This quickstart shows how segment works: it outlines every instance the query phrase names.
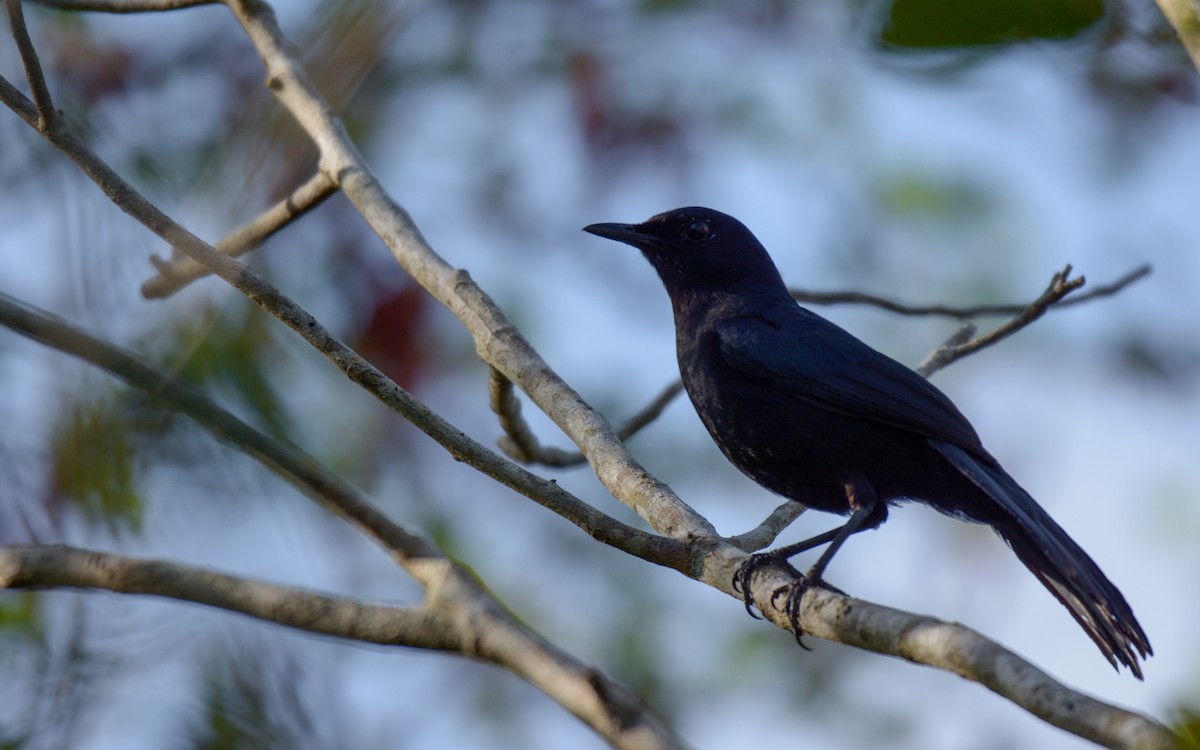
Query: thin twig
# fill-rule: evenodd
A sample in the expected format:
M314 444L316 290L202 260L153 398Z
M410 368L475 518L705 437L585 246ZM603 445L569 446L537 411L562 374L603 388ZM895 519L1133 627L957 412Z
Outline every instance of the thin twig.
M28 33L20 0L5 0L12 34L24 66L25 73L33 95L33 99L38 115L37 129L44 130L55 116L54 106L36 50Z
M541 446L536 436L520 416L520 408L509 380L495 385L496 372L493 367L492 404L506 433L498 442L501 448L509 457L524 463L560 467L576 466L587 460L580 452ZM915 316L934 315L963 319L1003 314L1020 315L1028 310L1033 303L960 307L941 305L915 306L856 291L819 292L791 289L791 295L799 301L814 304L867 304L902 314ZM1152 272L1151 265L1144 264L1123 275L1113 282L1092 288L1088 292L1055 301L1046 309L1057 309L1113 295ZM682 390L682 381L677 381L665 389L654 401L623 424L616 432L620 440L625 441L660 415L662 411ZM995 339L983 340L982 346L973 342L970 349L955 349L968 342L977 329L973 324L967 324L962 327L936 351L946 353L952 351L959 352L954 358L927 371L923 368L931 361L929 357L916 370L926 377L954 361L999 340L1012 331L1004 333Z
M559 468L579 465L586 462L586 458L580 451L568 451L553 447L542 446L530 427L521 415L520 403L515 394L512 383L495 368L491 367L489 382L490 404L506 434L498 440L499 446L510 458L528 464L539 464ZM626 441L657 418L662 412L683 390L682 382L677 380L665 388L651 403L625 421L615 432L619 440Z
M964 320L980 317L1019 314L1027 308L1029 303L1000 304L967 306L929 305L910 305L872 294L856 291L819 292L792 288L790 292L794 298L801 302L826 305L845 304L864 304L878 307L896 313L915 316L941 316ZM1055 307L1063 308L1116 294L1131 284L1150 274L1153 268L1148 264L1144 264L1128 272L1109 284L1094 287L1087 292L1062 301Z
M280 230L318 206L337 191L337 185L322 172L317 172L285 198L276 203L250 222L224 237L215 244L216 249L231 257L238 257L255 249ZM142 295L148 299L169 297L193 281L211 274L208 269L183 253L177 253L169 262L156 255L149 257L159 274L146 281L141 288Z
M794 501L789 500L779 505L762 523L753 529L742 534L726 538L728 543L746 552L754 552L764 549L773 544L778 535L807 510L806 506Z
M1063 270L1054 274L1046 290L1035 300L1015 315L1012 319L985 335L959 344L957 333L951 340L934 350L915 370L926 377L960 359L994 344L1034 322L1070 293L1084 286L1085 277L1070 279L1071 266L1067 265Z
M67 10L121 14L132 13L171 11L206 5L220 5L224 0L31 0L37 4L61 10Z
M37 109L33 102L4 77L0 75L0 102L2 102L20 116L28 124L36 130L39 129L39 117Z

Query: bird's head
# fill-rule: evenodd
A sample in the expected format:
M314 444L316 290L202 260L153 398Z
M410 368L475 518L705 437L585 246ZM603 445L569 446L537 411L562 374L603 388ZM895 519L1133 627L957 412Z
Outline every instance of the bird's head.
M639 249L654 267L671 295L689 291L714 290L734 290L747 287L784 289L783 283L774 264L757 238L737 219L709 208L685 207L659 214L640 224L601 223L584 227L584 231L631 245Z

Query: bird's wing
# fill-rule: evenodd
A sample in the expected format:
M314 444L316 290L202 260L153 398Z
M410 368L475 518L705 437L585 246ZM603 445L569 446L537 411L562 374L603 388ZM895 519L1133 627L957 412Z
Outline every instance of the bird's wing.
M914 371L878 352L835 325L798 306L772 314L732 320L715 328L720 351L726 362L747 377L786 387L788 394L821 409L853 418L880 423L957 445L977 455L992 460L982 446L974 428L943 393Z

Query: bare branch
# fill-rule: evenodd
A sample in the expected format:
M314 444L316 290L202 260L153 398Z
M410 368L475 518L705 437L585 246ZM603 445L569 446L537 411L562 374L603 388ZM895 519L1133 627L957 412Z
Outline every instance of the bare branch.
M845 304L864 304L878 307L899 314L917 316L941 316L964 320L978 317L1019 314L1028 307L1028 303L966 306L931 305L909 305L875 295L856 291L818 292L793 288L789 290L793 297L801 302L826 305ZM1115 294L1151 273L1152 267L1148 264L1144 264L1128 272L1109 284L1094 287L1086 293L1073 296L1056 304L1055 309L1064 308Z
M525 463L561 467L578 465L586 460L582 453L541 446L536 436L520 416L520 406L512 392L512 383L492 369L492 408L498 415L506 436L500 439L499 446L510 458ZM828 305L848 303L873 305L896 313L918 316L933 315L964 319L994 315L1021 315L1031 304L984 305L960 307L941 305L913 306L858 291L820 292L791 289L792 297L801 302ZM1049 305L1047 309L1058 309L1113 295L1151 273L1151 265L1145 264L1128 272L1111 283L1093 288L1085 293L1060 299ZM625 441L660 415L662 411L682 390L682 381L677 381L665 389L654 401L616 430L619 440ZM977 329L969 323L959 330L936 351L941 352L966 344ZM926 376L950 364L953 359L926 372L920 368L933 360L928 358L916 370ZM953 358L958 359L999 340L1002 336L981 345L972 344L972 349Z
M1169 729L1147 717L1102 702L1059 683L1017 655L964 626L868 603L815 587L805 593L801 620L806 633L822 638L830 638L863 649L942 669L979 683L1047 722L1105 747L1166 750L1176 747L1177 740ZM786 627L786 617L770 606L769 618Z
M1176 747L1176 738L1168 728L1145 716L1105 703L1062 684L1017 655L966 626L897 610L819 587L811 587L804 591L801 610L801 625L805 634L948 671L980 684L1046 722L1105 747L1148 750L1168 750ZM799 582L796 572L770 566L756 573L752 591L756 592L755 604L767 619L785 630L790 629L787 614L773 604L773 592ZM730 576L744 557L737 553L727 560Z
M41 65L25 24L21 0L5 0L12 34L20 54L38 115L37 127L40 131L45 129L50 121L55 115L54 107Z
M439 573L425 577L437 583L427 588L427 603L421 607L377 606L157 560L144 560L61 546L0 546L0 590L39 587L75 587L160 596L205 604L306 631L372 643L452 652L484 660L517 673L594 729L615 747L631 750L668 750L686 747L681 738L654 716L638 697L591 666L582 663L522 625L467 573L443 558L426 562Z
M577 444L607 488L649 520L660 532L689 542L683 551L659 539L651 551L672 566L730 595L733 572L748 558L745 552L716 538L711 526L631 458L607 422L552 371L491 300L463 271L454 269L431 249L403 209L382 190L328 104L319 96L298 61L296 51L281 33L270 8L263 1L227 0L267 66L269 86L320 147L322 170L338 185L391 250L404 268L462 321L474 337L479 356L520 387ZM1059 694L1090 701L1058 684L998 646L978 636L967 656L946 637L912 641L920 626L938 622L899 612L901 622L892 618L870 619L894 611L824 591L807 592L801 618L806 629L815 635L968 674L1045 719L1114 747L1126 745L1127 726L1138 726L1161 747L1168 733L1152 721L1091 701L1109 720L1097 722L1045 708L1038 695ZM71 157L120 206L169 243L209 267L306 338L353 379L413 421L457 457L538 501L547 483L479 446L378 373L325 331L314 319L259 277L177 226L135 192L89 151L64 124L51 120L46 137ZM754 585L754 591L769 592L790 582L790 575L770 568L756 576L776 585ZM1035 679L1019 681L995 675L997 665L1008 669L1024 664ZM787 617L769 607L765 611L778 626L788 628ZM647 551L602 539L645 559L654 559ZM529 663L513 668L525 675L537 672ZM519 660L520 648L512 649L510 658ZM961 660L972 669L956 667ZM763 526L769 530L783 521Z
M434 555L434 548L427 541L392 522L349 484L324 470L316 460L294 446L280 442L254 429L196 390L145 365L134 354L96 338L56 316L40 310L0 293L0 323L22 334L98 366L191 417L216 435L251 455L337 515L350 520L392 552L407 568L409 561ZM526 495L583 529L594 538L652 562L679 568L685 566L686 552L682 544L630 527L596 510L558 486L500 458L459 432L459 449L497 468L512 467L500 473L523 487Z
M216 242L215 249L231 257L238 257L255 249L270 237L320 204L337 191L337 187L324 173L318 172L290 194L250 222ZM149 257L159 275L146 281L141 288L142 295L148 299L169 297L195 280L208 275L211 271L188 256L177 253L169 262L156 255Z
M458 459L551 509L598 539L644 559L678 569L689 566L684 547L677 542L638 531L603 514L551 482L505 460L466 435L400 387L328 331L314 317L256 273L208 245L176 223L134 189L80 140L58 113L52 112L43 135L77 164L115 204L168 243L211 270L299 334L356 382L426 433ZM479 291L464 272L457 272L454 279ZM26 309L22 312L48 319L50 315ZM9 307L21 308L14 300L8 299Z
M725 541L743 551L752 552L766 548L774 542L778 535L808 509L801 504L790 500L780 505L761 523L755 528L742 534L727 538Z
M432 544L389 520L354 489L297 448L259 433L198 392L147 367L131 354L85 333L50 314L25 306L0 293L0 324L105 369L196 420L220 438L245 451L336 514L351 521L383 545L426 590L426 610L402 610L409 613L389 623L389 610L308 594L300 600L283 589L202 572L176 580L183 568L165 563L144 563L55 548L32 562L21 558L22 565L49 564L48 578L39 577L26 566L11 570L17 551L0 549L0 586L89 586L197 601L308 630L375 642L458 651L511 669L572 712L619 748L678 748L684 743L649 713L636 695L549 643L514 618L475 578L443 556ZM582 526L601 542L618 538L650 556L681 557L682 544L664 540L608 518L549 482L553 491L551 508L565 517L578 516L595 523Z
M36 129L39 127L39 117L37 109L33 102L27 98L24 94L5 78L0 75L0 100L16 113L32 127Z
M517 461L529 464L533 463L556 467L568 467L583 464L587 459L581 452L541 446L536 436L522 417L520 403L513 390L512 382L493 366L490 370L489 385L491 408L497 415L506 435L497 442L505 454ZM683 390L682 381L677 380L666 388L649 404L622 424L615 432L618 439L624 443L659 416L662 412Z
M1156 0L1159 8L1172 26L1189 55L1195 67L1200 71L1200 8L1194 0Z
M421 285L460 319L474 338L478 355L519 387L545 412L588 458L599 479L614 496L634 509L660 533L677 539L716 536L712 525L636 462L617 437L610 424L553 371L492 300L463 270L452 267L429 246L407 213L380 185L326 100L322 98L301 64L295 46L284 36L269 5L263 2L228 0L231 7L267 67L268 85L320 150L320 168L335 181L404 268Z
M452 651L463 650L463 645L445 617L424 607L379 606L205 570L174 562L138 559L62 546L0 546L0 588L61 587L101 589L121 593L155 595L212 606L302 630L375 643Z
M61 10L69 10L120 14L169 11L201 6L221 4L222 0L31 0L37 4Z
M683 390L683 384L681 380L676 380L675 382L665 387L655 399L640 411L631 417L618 428L617 435L623 441L627 440L658 417L662 412Z
M1085 283L1084 276L1069 280L1069 275L1072 269L1069 264L1060 272L1055 273L1048 287L1040 296L1007 322L985 335L959 344L961 330L945 344L933 351L916 369L918 373L926 377L960 359L994 344L1030 324L1039 318L1053 306L1073 291L1082 287Z

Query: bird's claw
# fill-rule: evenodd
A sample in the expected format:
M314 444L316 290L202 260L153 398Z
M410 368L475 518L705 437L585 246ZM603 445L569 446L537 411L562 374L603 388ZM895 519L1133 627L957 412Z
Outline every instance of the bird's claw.
M804 594L812 585L819 585L819 580L813 581L806 575L801 577L796 581L778 588L772 593L770 601L772 606L786 614L790 629L798 645L805 650L812 651L802 640L805 633L801 624L802 603ZM779 604L780 597L784 599L783 606Z
M799 577L801 575L785 560L781 560L769 554L753 554L735 573L732 580L733 590L742 595L744 605L748 614L756 619L764 619L754 612L754 600L751 585L753 577L762 567L773 566L781 567ZM772 605L774 605L778 589L772 596Z
M753 598L750 584L753 574L761 565L756 559L759 555L754 555L736 571L732 579L732 587L735 592L742 595L745 608L748 614L755 619L763 619L753 611Z
M813 571L802 575L787 563L772 559L767 555L755 555L734 575L733 588L742 594L748 612L757 619L763 619L752 611L753 598L749 588L749 583L754 573L760 568L768 564L782 565L796 575L797 580L774 590L770 597L770 605L787 616L790 629L800 647L809 651L813 650L802 641L805 632L801 623L802 606L804 593L810 588L819 587L844 595L842 591L831 585ZM779 599L785 599L781 607ZM757 558L769 558L764 560Z

